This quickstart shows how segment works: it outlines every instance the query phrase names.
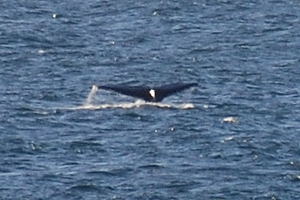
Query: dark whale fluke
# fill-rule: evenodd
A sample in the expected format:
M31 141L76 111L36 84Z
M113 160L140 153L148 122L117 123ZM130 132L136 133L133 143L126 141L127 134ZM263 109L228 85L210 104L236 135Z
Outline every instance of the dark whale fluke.
M110 90L126 95L142 99L146 101L155 102L159 102L163 100L166 97L189 88L193 86L197 86L197 83L173 83L175 84L171 84L163 85L158 87L138 86L134 86L114 85L105 85L97 86L100 88L106 90Z

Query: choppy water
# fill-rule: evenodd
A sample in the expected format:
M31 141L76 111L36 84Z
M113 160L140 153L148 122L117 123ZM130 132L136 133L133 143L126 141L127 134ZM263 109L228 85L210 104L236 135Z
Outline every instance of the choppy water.
M300 2L295 0L233 1L228 0L170 1L134 1L126 0L106 1L86 0L44 1L2 0L0 16L0 145L0 199L202 199L220 200L225 199L270 199L300 199L300 193L300 67ZM135 85L141 84L156 85L178 81L187 82L197 82L200 86L168 98L158 104L147 103L110 92L91 90L92 85L107 83Z

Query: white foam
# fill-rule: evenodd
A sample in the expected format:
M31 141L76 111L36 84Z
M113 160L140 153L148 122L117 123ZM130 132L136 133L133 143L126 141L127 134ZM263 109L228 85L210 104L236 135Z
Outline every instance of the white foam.
M223 122L228 123L237 123L238 122L238 118L234 117L225 117L224 119L223 117Z
M194 104L189 103L177 104L158 103L154 102L147 102L140 100L135 101L137 102L126 102L122 103L102 104L94 104L88 103L84 104L81 106L79 106L71 108L69 109L76 110L91 110L108 109L119 108L124 109L128 109L144 107L150 106L155 107L162 108L166 108L173 109L171 108L178 109L190 109L195 108Z

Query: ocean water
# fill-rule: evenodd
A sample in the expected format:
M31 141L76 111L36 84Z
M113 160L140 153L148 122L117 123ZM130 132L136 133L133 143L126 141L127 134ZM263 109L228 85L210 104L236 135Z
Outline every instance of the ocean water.
M31 200L58 199L86 200L101 199L121 200L125 199L150 200L164 199L253 200L290 200L300 199L300 28L300 2L296 0L262 0L254 1L208 0L184 1L172 0L148 1L118 0L114 1L98 0L79 1L75 0L49 1L2 0L0 16L0 186L0 199L8 200L25 199ZM160 85L174 82L197 82L199 86L167 98L161 103L146 103L133 98L107 91L93 89L92 85L111 84L136 85Z

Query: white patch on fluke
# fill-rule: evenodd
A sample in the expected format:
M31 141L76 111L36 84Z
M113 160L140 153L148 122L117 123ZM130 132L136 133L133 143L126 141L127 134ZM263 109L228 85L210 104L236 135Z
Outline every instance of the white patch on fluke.
M150 89L149 93L154 100L155 98L155 90L154 89Z

